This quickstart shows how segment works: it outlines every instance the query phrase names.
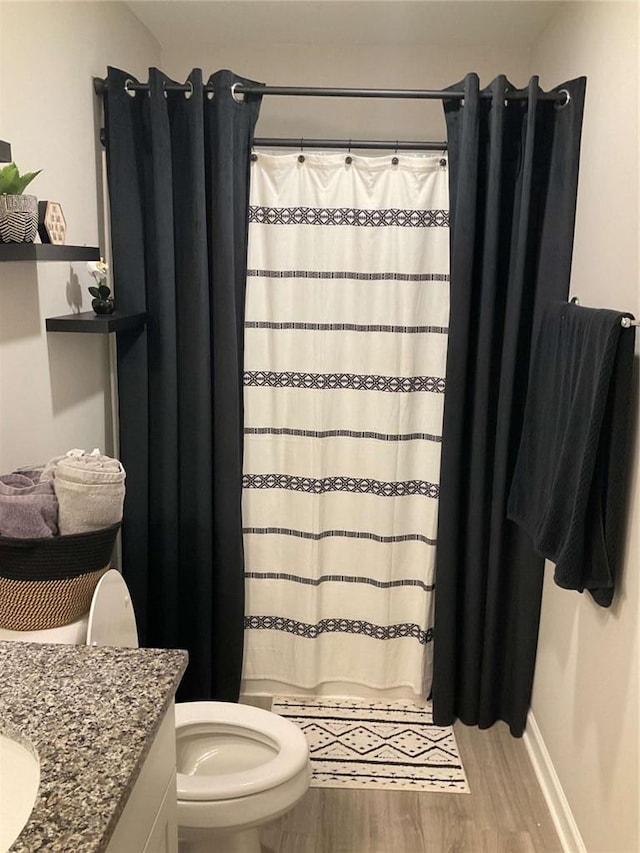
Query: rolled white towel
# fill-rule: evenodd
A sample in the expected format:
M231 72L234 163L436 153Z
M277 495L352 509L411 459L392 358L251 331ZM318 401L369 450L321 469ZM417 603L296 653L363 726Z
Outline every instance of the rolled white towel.
M122 520L125 491L124 483L109 483L101 485L74 482L55 476L54 487L58 502L58 524L60 535L66 535L87 532L108 527Z
M65 535L80 533L108 527L121 521L125 494L125 471L119 460L103 455L97 450L90 454L75 450L62 457L57 457L45 466L53 473L53 485L59 503L58 522L60 534Z
M75 457L86 455L84 450L80 449L71 449L66 454L54 457L48 461L41 471L41 480L51 480L55 475L55 471L60 461L66 458Z
M92 484L123 483L125 479L124 469L119 460L103 457L96 459L89 457L81 457L77 458L62 458L55 469L55 479L61 478L78 483Z

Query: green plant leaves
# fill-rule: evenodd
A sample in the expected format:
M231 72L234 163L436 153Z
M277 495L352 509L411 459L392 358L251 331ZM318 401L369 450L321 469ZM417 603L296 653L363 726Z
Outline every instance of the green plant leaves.
M102 299L103 300L109 298L111 292L109 287L105 285L100 285L98 286L89 286L88 289L91 295L98 299Z
M35 172L30 172L25 174L20 177L19 182L19 195L23 192L26 187L42 170L39 170Z
M0 170L0 194L21 195L26 187L42 170L26 173L21 176L15 163L13 162Z
M1 170L0 171L0 193L16 194L16 189L19 179L19 173L15 163L12 162Z

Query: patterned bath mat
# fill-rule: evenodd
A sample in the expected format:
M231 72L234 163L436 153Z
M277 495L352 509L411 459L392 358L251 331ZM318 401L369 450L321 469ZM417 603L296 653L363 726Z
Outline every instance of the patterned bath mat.
M272 710L300 726L309 741L312 769L312 786L316 787L454 792L468 793L469 789L452 728L434 726L432 719L431 703L421 707L409 702L381 702L362 699L330 698L274 697Z

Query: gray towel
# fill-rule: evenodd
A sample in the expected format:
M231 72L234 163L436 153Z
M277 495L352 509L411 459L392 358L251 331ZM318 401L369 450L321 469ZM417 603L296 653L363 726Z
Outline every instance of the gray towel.
M46 538L58 534L58 501L55 495L52 482L42 482L39 477L39 469L0 476L0 535L15 538Z
M120 522L122 518L125 492L125 472L119 460L100 455L96 450L91 454L78 455L78 450L69 455L53 460L45 466L45 473L50 471L54 474L53 484L59 505L58 523L61 535L76 534L104 528Z

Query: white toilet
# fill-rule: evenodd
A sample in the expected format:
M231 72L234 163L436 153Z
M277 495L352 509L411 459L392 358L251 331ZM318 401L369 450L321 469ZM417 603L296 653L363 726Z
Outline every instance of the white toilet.
M258 827L284 814L307 792L310 779L307 741L301 730L284 718L263 709L224 702L195 702L176 704L177 810L181 853L260 853Z
M310 780L309 750L305 735L293 723L269 711L241 704L213 702L176 703L177 805L179 848L182 853L260 853L258 828L285 813L307 792ZM126 583L118 571L109 569L99 581L94 594L86 628L87 645L139 646L135 617ZM48 642L72 642L85 625L79 625L73 631L69 628L35 632L0 632L0 638Z
M260 853L258 827L284 814L307 792L310 780L309 750L305 735L293 723L269 711L237 703L211 702L176 703L177 807L180 853ZM93 597L87 628L87 644L138 647L135 616L126 583L118 571L110 570L100 579Z

